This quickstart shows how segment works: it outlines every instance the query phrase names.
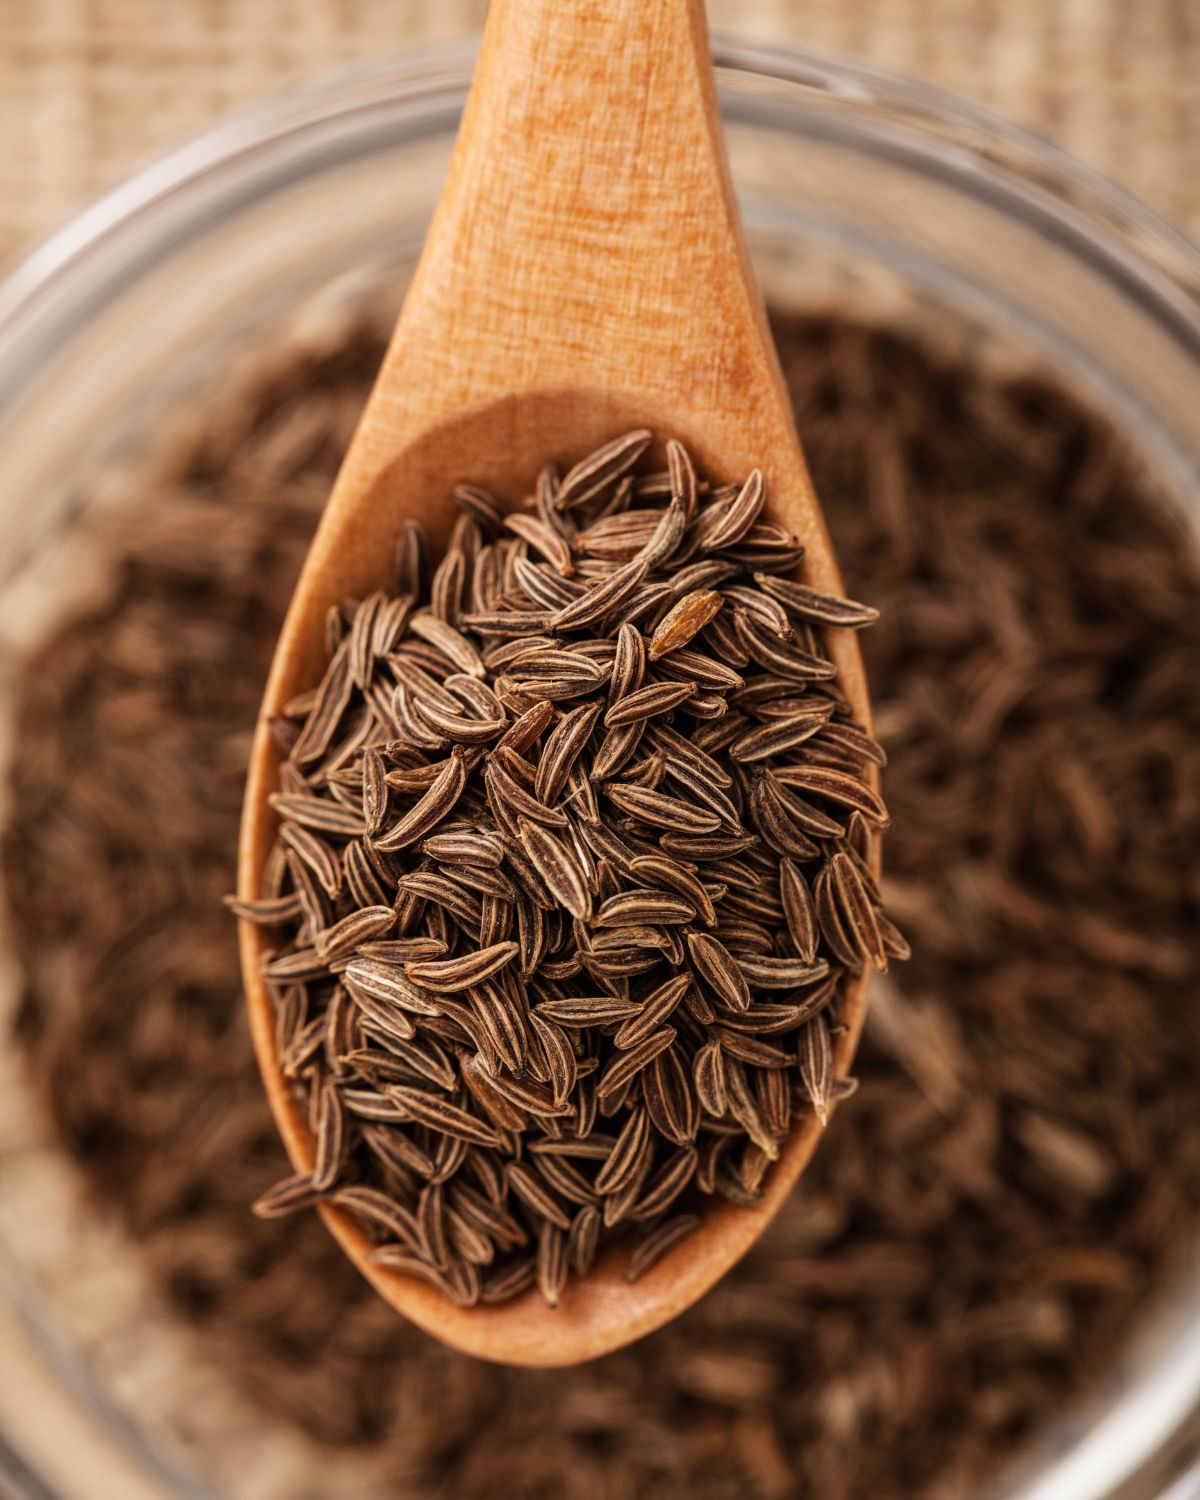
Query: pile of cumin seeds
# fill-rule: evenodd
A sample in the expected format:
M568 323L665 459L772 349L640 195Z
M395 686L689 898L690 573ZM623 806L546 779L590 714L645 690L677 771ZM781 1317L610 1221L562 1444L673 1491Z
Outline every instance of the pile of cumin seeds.
M760 1245L678 1323L621 1354L568 1373L506 1372L455 1356L394 1318L310 1216L258 1221L244 1206L288 1170L249 1052L233 932L219 901L230 885L248 742L273 644L312 527L383 351L384 333L358 328L320 356L288 349L201 414L98 540L110 586L52 635L22 676L4 866L24 993L16 1044L99 1215L120 1226L205 1367L224 1376L246 1416L193 1458L207 1472L245 1451L261 1464L280 1424L365 1470L354 1495L543 1500L548 1496L721 1500L929 1500L974 1493L1111 1368L1117 1352L1195 1241L1200 1190L1193 1084L1199 1070L1196 848L1200 846L1197 554L1103 419L1037 376L1006 377L901 332L833 318L777 319L779 348L849 589L883 615L863 637L888 764L888 906L914 946L889 1002L879 983L858 1061L859 1095L836 1118L798 1192ZM108 1355L128 1362L146 1424L195 1407L205 1390L141 1378L139 1339ZM65 1268L80 1249L71 1225L42 1224ZM226 1492L244 1493L241 1467L226 1462Z
M713 489L673 439L662 472L644 462L653 434L637 429L609 441L562 474L548 463L525 504L509 511L474 485L455 491L460 516L436 567L419 525L407 521L397 538L395 587L330 610L326 673L272 724L285 758L272 804L282 820L258 901L231 906L271 931L261 970L274 1001L278 1057L309 1111L316 1164L263 1194L255 1209L269 1218L328 1201L350 1212L376 1239L373 1261L423 1278L463 1305L506 1301L533 1286L555 1307L570 1276L584 1279L607 1241L634 1236L626 1277L633 1281L694 1229L705 1196L751 1205L801 1112L827 1122L832 1104L854 1086L832 1072L844 981L907 950L882 911L870 853L887 814L870 780L884 758L840 692L821 632L873 624L876 611L793 581L804 548L768 515L762 473Z

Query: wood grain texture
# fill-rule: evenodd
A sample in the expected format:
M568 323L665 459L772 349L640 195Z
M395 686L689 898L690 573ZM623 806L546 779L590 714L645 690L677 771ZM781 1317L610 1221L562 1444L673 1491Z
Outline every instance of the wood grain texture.
M702 0L493 0L479 64L447 184L383 368L326 510L282 632L255 744L243 828L238 888L252 897L278 824L265 799L277 783L278 761L264 717L316 679L322 665L323 618L330 603L389 583L395 531L405 517L420 519L438 544L451 525L450 485L461 478L518 497L548 455L567 463L624 429L643 425L686 442L704 469L724 480L763 468L772 516L788 525L808 547L810 581L825 591L842 592L837 570L799 446L735 205L719 130ZM322 1209L328 1226L382 1295L413 1321L466 1352L509 1363L558 1366L594 1357L651 1331L700 1297L758 1237L807 1163L819 1133L810 1120L794 1133L754 1210L714 1203L699 1231L632 1287L622 1280L629 1251L617 1246L552 1311L533 1293L503 1306L462 1310L422 1283L365 1265L366 1237L343 1212ZM312 1166L313 1139L276 1062L270 1001L257 975L262 935L244 923L241 950L254 1039L271 1103L296 1168ZM835 632L831 645L846 690L864 724L870 713L857 647L849 632ZM836 1068L846 1071L862 1026L866 984L859 980L848 997Z

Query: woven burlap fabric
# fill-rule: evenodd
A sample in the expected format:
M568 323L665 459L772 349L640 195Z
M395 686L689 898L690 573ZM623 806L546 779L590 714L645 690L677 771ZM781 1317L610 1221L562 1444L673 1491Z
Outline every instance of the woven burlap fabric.
M108 183L150 155L254 96L355 59L431 39L457 36L480 25L486 0L0 0L0 265ZM709 0L713 25L759 38L779 38L848 53L958 91L1040 130L1114 177L1197 236L1200 228L1200 0Z

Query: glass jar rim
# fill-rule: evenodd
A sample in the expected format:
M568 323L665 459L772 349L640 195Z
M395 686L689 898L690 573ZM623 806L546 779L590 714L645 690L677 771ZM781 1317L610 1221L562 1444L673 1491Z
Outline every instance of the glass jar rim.
M1118 184L1044 137L949 91L851 59L778 42L768 46L717 33L712 42L717 74L787 88L836 105L872 105L894 150L899 141L912 151L919 135L927 167L936 158L957 185L994 199L1001 182L1012 207L1022 201L1091 263L1098 264L1174 334L1200 363L1200 246ZM394 106L398 97L425 118L460 95L471 74L478 43L465 37L354 64L260 99L153 159L97 196L34 246L0 280L0 419L17 393L12 363L29 370L72 325L62 321L63 308L87 305L86 283L104 249L114 249L155 215L168 213L215 179L252 166L254 157L289 144L301 150L305 138Z

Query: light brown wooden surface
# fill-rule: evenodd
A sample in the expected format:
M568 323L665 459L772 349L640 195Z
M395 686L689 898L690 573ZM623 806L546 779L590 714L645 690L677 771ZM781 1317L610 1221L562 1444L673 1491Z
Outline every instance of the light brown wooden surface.
M806 544L808 577L823 590L842 588L806 470L734 204L718 127L702 0L494 0L476 78L446 188L374 394L329 502L281 635L254 750L243 832L239 886L253 897L278 823L265 798L277 787L278 757L264 717L317 680L323 667L323 622L329 605L389 583L397 525L408 516L423 521L436 545L451 521L450 485L462 478L518 500L547 456L569 462L632 426L683 439L706 472L726 480L763 468L771 512ZM635 1285L623 1282L628 1250L615 1249L551 1311L534 1291L504 1306L461 1310L427 1285L365 1263L367 1240L346 1213L325 1209L326 1223L382 1294L409 1318L469 1353L510 1363L556 1365L594 1357L654 1329L692 1303L746 1250L772 1217L811 1155L819 1130L810 1118L797 1130L769 1177L761 1207L713 1207L699 1230ZM313 1166L313 1138L277 1063L271 1005L258 973L263 933L243 923L243 963L256 1046L274 1111L298 1171ZM854 638L831 631L843 685L863 722L870 722L865 684ZM835 1067L845 1073L861 1030L867 982L859 979L847 996Z

